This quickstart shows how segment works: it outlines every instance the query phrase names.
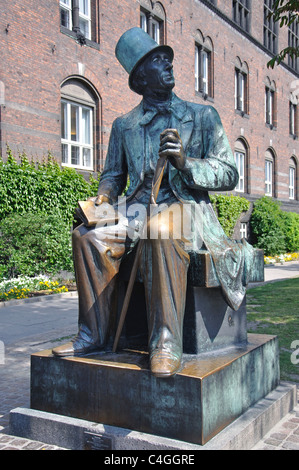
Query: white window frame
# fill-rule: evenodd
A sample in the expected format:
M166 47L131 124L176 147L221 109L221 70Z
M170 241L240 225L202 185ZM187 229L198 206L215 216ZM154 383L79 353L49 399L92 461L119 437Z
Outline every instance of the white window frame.
M290 166L289 169L289 198L290 200L294 200L295 198L295 191L296 173L296 168L292 166Z
M81 31L87 39L91 40L91 7L90 0L79 0L79 26ZM69 25L65 27L71 31L73 27L72 18L72 0L60 0L60 8L68 13ZM86 7L84 12L84 6ZM84 27L81 26L84 25Z
M148 32L147 29L147 17L145 13L146 12L140 11L140 25L141 29L147 33Z
M92 40L91 39L91 9L90 0L79 0L79 25L81 32L85 35L86 39ZM87 27L83 28L81 27L83 23ZM83 6L87 7L86 8L85 11L83 11Z
M69 25L64 27L67 27L65 28L72 30L72 0L60 0L60 10L64 10L68 15Z
M160 43L160 23L158 20L154 19L152 19L151 22L151 36L159 45Z
M246 87L245 81L246 79L245 74L240 71L240 70L236 69L235 72L235 110L241 111L245 112L245 85ZM238 95L240 98L240 104L238 104Z
M161 25L161 21L152 17L149 20L148 14L140 9L140 28L147 33L159 44L160 44L160 38L161 34L160 33Z
M245 153L238 150L236 150L235 153L235 160L239 175L239 180L237 185L235 189L235 191L244 193L245 191L245 163L246 155Z
M272 197L273 193L273 161L265 159L265 195L270 196Z
M196 43L195 48L195 89L197 92L201 92L209 95L209 79L210 81L209 72L209 68L210 52L205 49ZM199 81L201 75L202 76L203 88L204 89L200 90L200 85ZM200 66L202 70L202 75L200 73Z
M64 119L62 119L62 124L64 121L64 128L62 131L61 141L62 149L62 165L79 169L92 170L94 169L94 158L93 135L93 108L71 100L62 99L61 102L62 110L63 108L66 112ZM72 139L71 132L71 111L72 107L76 109L77 114L76 125L76 131L77 139ZM87 111L89 114L89 121L88 138L89 142L85 142L83 128L83 111ZM78 151L79 159L78 163L72 163L72 151ZM84 151L88 151L90 155L90 165L84 163ZM66 159L64 159L64 151L66 151Z
M270 125L273 125L274 121L274 95L275 91L267 87L266 86L265 93L265 122Z

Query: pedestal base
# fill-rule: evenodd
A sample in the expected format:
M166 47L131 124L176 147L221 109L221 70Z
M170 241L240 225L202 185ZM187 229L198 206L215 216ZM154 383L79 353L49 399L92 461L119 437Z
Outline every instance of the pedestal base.
M125 351L116 354L104 353L83 358L75 357L60 359L52 356L49 350L32 355L31 376L31 407L35 409L160 436L202 445L231 423L255 403L276 388L279 382L279 363L277 338L269 335L248 335L248 345L240 348L235 347L194 356L185 355L181 371L174 377L163 379L154 378L148 369L148 357L146 353L129 351Z

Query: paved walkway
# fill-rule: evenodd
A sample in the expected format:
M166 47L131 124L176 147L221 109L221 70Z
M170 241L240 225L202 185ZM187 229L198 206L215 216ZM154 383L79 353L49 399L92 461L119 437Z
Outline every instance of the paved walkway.
M71 293L18 301L11 301L5 305L0 303L0 450L61 450L57 447L8 435L8 423L10 410L19 407L30 408L30 355L35 352L53 347L61 343L65 342L77 332L77 293ZM299 404L295 410L283 419L262 441L257 444L253 450L281 449L286 450L299 450ZM299 277L299 262L291 262L281 266L265 266L265 282L271 282L287 278Z

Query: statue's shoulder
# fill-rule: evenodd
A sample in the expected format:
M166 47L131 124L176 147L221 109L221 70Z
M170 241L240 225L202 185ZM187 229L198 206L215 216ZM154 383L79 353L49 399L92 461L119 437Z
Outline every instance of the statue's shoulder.
M207 115L212 114L214 113L215 109L213 106L189 101L188 100L184 100L180 98L176 95L174 95L174 103L178 106L185 107L187 111L188 110L191 111L194 115L198 115L202 116L203 114Z
M142 102L138 104L138 105L128 112L116 118L115 122L121 127L125 128L129 126L129 127L136 121L137 123L139 118L140 119L142 115Z

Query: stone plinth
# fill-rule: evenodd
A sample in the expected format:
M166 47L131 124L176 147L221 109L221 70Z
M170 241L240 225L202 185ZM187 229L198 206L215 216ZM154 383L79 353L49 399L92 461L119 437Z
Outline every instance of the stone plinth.
M44 411L146 433L203 445L242 414L252 405L276 388L279 382L279 363L277 338L269 335L249 335L247 345L196 355L185 355L181 371L174 377L166 379L154 378L148 368L148 356L146 352L122 351L116 354L104 353L87 357L55 358L49 350L31 355L31 408Z

